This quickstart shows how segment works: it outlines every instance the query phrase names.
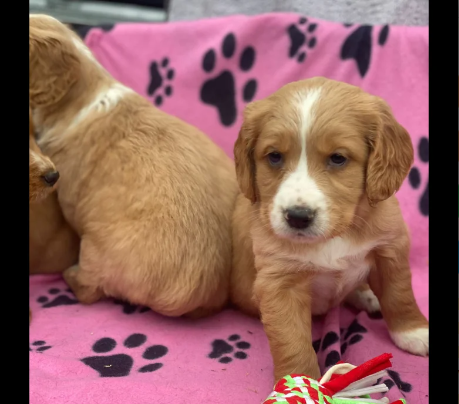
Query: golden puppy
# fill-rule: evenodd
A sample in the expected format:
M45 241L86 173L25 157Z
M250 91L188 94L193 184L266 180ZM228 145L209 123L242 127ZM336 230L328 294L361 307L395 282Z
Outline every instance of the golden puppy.
M311 315L322 314L348 297L351 302L370 311L381 309L395 344L406 351L420 355L428 354L428 322L419 310L413 295L409 262L410 238L394 194L399 189L413 162L413 151L410 137L404 128L396 122L387 104L382 100L348 84L317 77L288 84L266 99L252 103L246 108L245 119L234 148L237 176L242 194L238 198L233 219L233 269L231 281L231 299L242 310L261 317L269 341L274 363L275 380L292 373L305 373L315 378L321 376L311 339Z
M147 306L159 313L170 316L201 316L220 309L227 303L231 255L231 218L237 192L237 184L232 161L213 142L197 129L153 107L150 102L115 80L95 59L87 47L70 29L51 17L31 14L29 27L30 101L41 147L52 158L62 175L58 192L58 199L65 217L81 238L79 264L66 270L63 276L80 302L89 304L109 295Z

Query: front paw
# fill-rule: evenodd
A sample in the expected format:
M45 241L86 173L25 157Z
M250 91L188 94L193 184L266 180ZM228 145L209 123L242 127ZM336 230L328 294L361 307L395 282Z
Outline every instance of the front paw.
M429 328L418 328L416 329L407 331L399 332L391 332L391 336L396 345L400 348L406 351L416 355L423 356L427 356L429 353Z

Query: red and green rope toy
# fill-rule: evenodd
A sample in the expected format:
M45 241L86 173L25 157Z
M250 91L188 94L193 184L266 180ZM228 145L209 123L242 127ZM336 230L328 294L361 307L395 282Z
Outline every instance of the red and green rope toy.
M276 383L274 390L262 404L371 404L407 404L403 398L391 403L387 398L371 399L370 394L388 392L386 384L375 384L379 378L387 375L385 369L392 366L390 360L393 354L385 353L358 366L340 362L329 369L319 381L302 374L294 374L286 376Z

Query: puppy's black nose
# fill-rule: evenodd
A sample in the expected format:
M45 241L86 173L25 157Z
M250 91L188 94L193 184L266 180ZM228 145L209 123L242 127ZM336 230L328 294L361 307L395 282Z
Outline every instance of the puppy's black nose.
M42 177L44 181L47 185L52 186L58 181L59 177L60 176L58 171L54 171L46 174Z
M294 208L287 209L285 213L285 218L290 227L297 229L306 229L311 224L314 219L315 215L315 211L311 209L307 208L297 207L292 207Z

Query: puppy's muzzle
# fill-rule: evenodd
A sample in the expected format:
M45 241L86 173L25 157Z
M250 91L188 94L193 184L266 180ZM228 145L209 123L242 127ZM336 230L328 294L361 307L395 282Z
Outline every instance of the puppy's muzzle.
M45 184L51 187L55 185L57 182L60 176L58 171L51 171L42 176L42 180L43 180Z
M307 208L299 207L293 207L285 210L284 217L287 223L291 228L299 230L304 230L308 228L313 222L315 218L316 214L315 210Z

